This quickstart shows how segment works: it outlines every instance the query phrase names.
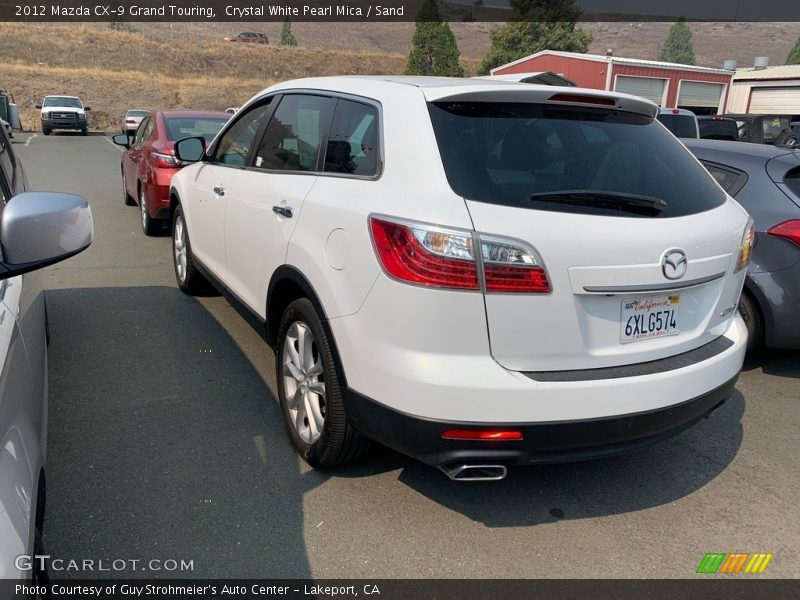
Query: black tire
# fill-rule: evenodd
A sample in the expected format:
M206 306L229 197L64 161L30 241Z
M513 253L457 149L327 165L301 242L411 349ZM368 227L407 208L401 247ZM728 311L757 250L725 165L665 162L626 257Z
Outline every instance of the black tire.
M88 130L85 128L84 127L81 131L81 135L83 136L87 136L88 134Z
M197 271L192 254L188 230L180 204L176 209L173 217L172 238L172 250L174 270L178 287L184 292L190 295L200 294L209 290L211 286L205 278ZM185 237L183 242L186 250L185 273L183 279L179 273L178 264L178 255L176 243L176 237L181 235L181 227Z
M49 136L51 132L51 130L46 128L43 128L43 135L45 136Z
M373 443L357 431L348 418L343 400L343 378L337 366L338 362L328 334L311 302L304 297L291 303L284 311L278 331L276 350L276 377L280 406L286 428L293 445L302 458L313 467L327 467L352 462L367 453ZM291 327L295 322L307 326L314 338L316 360L320 362L323 368L322 374L318 376L325 387L324 410L324 423L318 439L312 443L305 442L293 423L287 400L283 369L284 346L292 341L287 338Z
M162 225L161 221L152 218L149 214L146 207L146 202L143 189L140 183L137 187L139 192L139 199L140 219L144 236L154 236L162 230Z
M762 345L763 343L763 324L761 315L755 302L747 291L743 291L738 305L738 309L747 327L748 333L747 350L749 351Z
M128 192L125 180L124 171L121 170L122 183L123 189L123 198L125 206L132 206L137 205L135 201Z

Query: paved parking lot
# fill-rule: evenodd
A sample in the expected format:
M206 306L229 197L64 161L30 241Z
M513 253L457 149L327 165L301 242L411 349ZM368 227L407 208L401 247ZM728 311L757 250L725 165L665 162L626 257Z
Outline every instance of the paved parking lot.
M797 577L800 572L800 525L797 521L800 474L800 352L767 352L749 359L734 396L710 418L666 443L626 456L592 462L511 470L506 481L484 484L453 483L438 471L384 449L357 466L316 472L297 459L284 433L275 395L272 354L222 297L190 298L175 288L168 237L144 238L137 208L123 206L118 150L105 136L19 136L15 141L34 189L70 191L84 195L92 206L97 236L90 250L49 270L46 276L51 327L48 495L45 542L50 555L61 558L193 560L196 577L437 577L580 577L691 578L705 552L770 552L776 555L764 576Z

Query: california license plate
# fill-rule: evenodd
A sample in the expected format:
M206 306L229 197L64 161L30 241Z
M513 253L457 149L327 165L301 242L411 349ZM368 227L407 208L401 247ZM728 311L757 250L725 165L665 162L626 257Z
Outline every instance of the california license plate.
M621 342L626 343L677 334L680 332L678 307L680 299L680 294L623 300L621 304Z

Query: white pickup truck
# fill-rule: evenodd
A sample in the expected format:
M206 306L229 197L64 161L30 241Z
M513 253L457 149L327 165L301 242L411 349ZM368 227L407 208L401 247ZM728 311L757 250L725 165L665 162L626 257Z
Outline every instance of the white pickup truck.
M58 129L67 130L79 130L83 136L88 134L88 117L86 112L90 111L90 106L84 106L80 98L73 96L46 96L41 104L35 107L41 109L41 122L43 134L48 135L54 130Z

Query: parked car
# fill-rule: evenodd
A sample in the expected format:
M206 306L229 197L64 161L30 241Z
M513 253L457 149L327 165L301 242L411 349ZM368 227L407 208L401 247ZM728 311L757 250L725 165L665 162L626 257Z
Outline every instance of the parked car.
M37 579L44 574L35 568L19 570L16 558L23 555L44 554L41 535L44 521L45 493L45 464L47 421L47 374L46 343L49 335L41 269L81 252L91 243L93 232L91 212L85 200L79 196L50 192L30 192L24 170L15 153L5 131L0 128L0 241L3 250L0 259L0 418L0 539L0 580L24 580Z
M725 190L739 202L754 218L757 240L739 306L740 311L748 327L750 348L761 344L775 348L800 348L800 226L800 152L776 147L706 140L698 141L688 141L687 145Z
M699 132L697 117L693 112L685 109L673 108L661 108L656 118L678 138L698 138Z
M259 32L246 31L238 33L233 36L224 37L225 41L251 43L268 44L268 38L266 34Z
M41 104L37 104L36 108L42 109L41 114L41 123L43 134L48 135L55 130L79 130L82 135L87 135L89 123L87 113L91 110L90 106L85 106L79 98L74 96L46 96Z
M577 87L575 82L557 73L547 71L545 72L531 72L477 76L473 78L480 79L487 79L497 81L508 81L558 86Z
M717 115L712 116L698 116L697 118L699 129L699 137L702 139L711 139L733 141L738 141L739 136L738 126L735 120Z
M171 178L183 164L174 157L173 142L185 137L200 136L210 142L231 116L227 113L207 111L152 111L145 116L132 139L125 134L114 136L113 141L126 149L121 158L121 168L123 199L126 205L139 205L143 232L148 236L157 234L169 221L169 190Z
M739 129L739 141L763 144L782 145L797 139L797 135L791 130L791 117L782 115L727 114L726 114L724 116L736 121Z
M212 282L276 350L277 392L289 436L300 455L315 467L347 462L365 453L370 438L442 469L453 479L500 479L508 466L606 456L663 440L709 414L730 395L744 358L747 330L736 310L753 241L752 221L655 117L659 109L648 100L619 93L493 81L414 77L334 77L291 81L265 89L242 107L210 145L202 136L176 142L176 157L190 164L172 178L173 257L178 287L191 294Z
M122 125L122 133L129 135L134 135L143 119L148 115L150 111L142 109L129 109L123 118Z

